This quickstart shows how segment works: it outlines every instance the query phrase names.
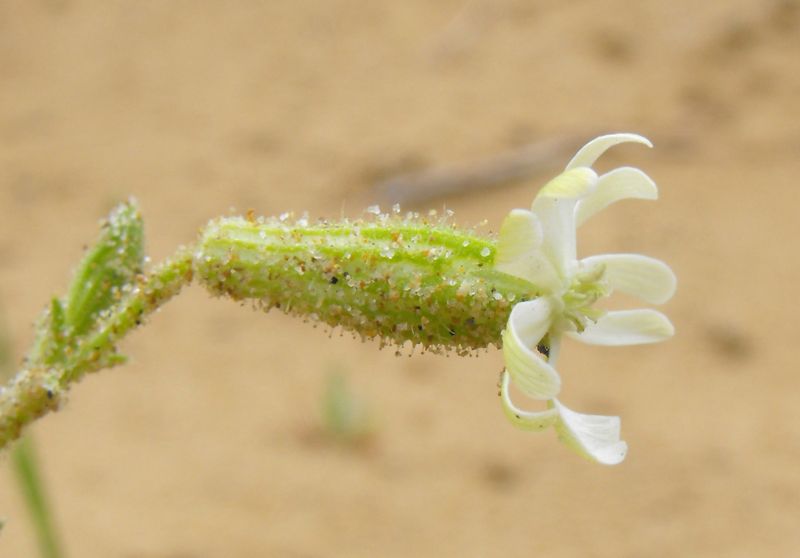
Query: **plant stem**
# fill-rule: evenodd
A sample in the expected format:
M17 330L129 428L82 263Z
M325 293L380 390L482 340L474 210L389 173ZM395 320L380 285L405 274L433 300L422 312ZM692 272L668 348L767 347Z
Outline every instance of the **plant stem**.
M126 288L119 303L110 308L92 331L88 333L62 362L48 366L36 358L29 359L26 368L22 370L5 386L0 389L0 449L20 437L23 427L47 413L57 409L63 396L72 384L86 374L121 363L125 359L116 352L116 343L143 322L147 316L156 310L179 292L181 288L192 280L192 255L190 249L182 249L178 253Z
M30 437L23 437L12 452L12 460L16 476L31 516L39 545L42 558L60 558L64 555L51 518L48 502L40 474L35 451Z

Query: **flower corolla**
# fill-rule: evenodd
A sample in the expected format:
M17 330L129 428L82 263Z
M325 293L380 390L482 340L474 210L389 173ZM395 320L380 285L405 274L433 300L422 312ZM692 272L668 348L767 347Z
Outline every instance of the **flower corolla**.
M561 379L555 367L563 334L592 345L632 345L662 341L674 335L674 327L662 313L648 308L604 312L593 304L615 291L635 296L648 303L661 304L669 300L675 291L676 279L669 267L659 260L636 254L608 254L576 259L576 229L597 212L622 199L657 199L657 189L653 181L638 168L621 167L599 176L591 167L606 150L619 143L632 142L652 146L646 138L635 134L620 133L601 136L582 147L567 165L565 171L543 187L533 202L531 210L515 209L505 219L500 229L495 269L528 281L535 287L534 297L514 305L502 337L505 365L499 385L504 412L515 425L526 430L542 430L552 425L563 441L580 454L594 461L609 465L621 462L627 451L627 444L620 439L620 417L581 414L567 408L556 398L561 388ZM511 382L527 397L547 401L547 410L523 411L512 402L509 390Z

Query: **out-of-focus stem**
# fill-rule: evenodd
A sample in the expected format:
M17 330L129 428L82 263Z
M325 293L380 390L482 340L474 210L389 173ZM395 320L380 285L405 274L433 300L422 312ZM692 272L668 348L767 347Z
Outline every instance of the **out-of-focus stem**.
M41 478L33 445L29 437L24 437L16 446L12 454L12 460L18 482L29 510L39 545L42 558L60 558L64 555L50 515L50 510L43 483Z

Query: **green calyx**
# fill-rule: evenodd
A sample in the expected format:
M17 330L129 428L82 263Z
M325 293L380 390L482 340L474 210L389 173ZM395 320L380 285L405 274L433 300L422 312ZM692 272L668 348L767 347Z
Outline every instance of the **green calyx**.
M304 220L295 223L274 219L222 218L212 222L202 233L194 257L194 276L214 294L229 296L237 300L251 300L265 310L276 308L352 331L364 338L379 338L383 344L415 344L434 351L450 349L463 353L492 344L498 345L513 304L536 296L536 289L530 282L493 270L496 242L469 231L412 217L408 219L383 215L372 221L307 224Z

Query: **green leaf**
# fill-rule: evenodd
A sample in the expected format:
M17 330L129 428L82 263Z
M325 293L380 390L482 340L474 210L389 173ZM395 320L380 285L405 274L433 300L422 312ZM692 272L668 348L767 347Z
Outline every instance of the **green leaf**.
M44 363L50 365L61 361L64 357L67 341L64 334L64 322L65 318L63 305L59 299L54 297L51 302L50 310L46 317L48 327L47 330L45 350L43 357Z

